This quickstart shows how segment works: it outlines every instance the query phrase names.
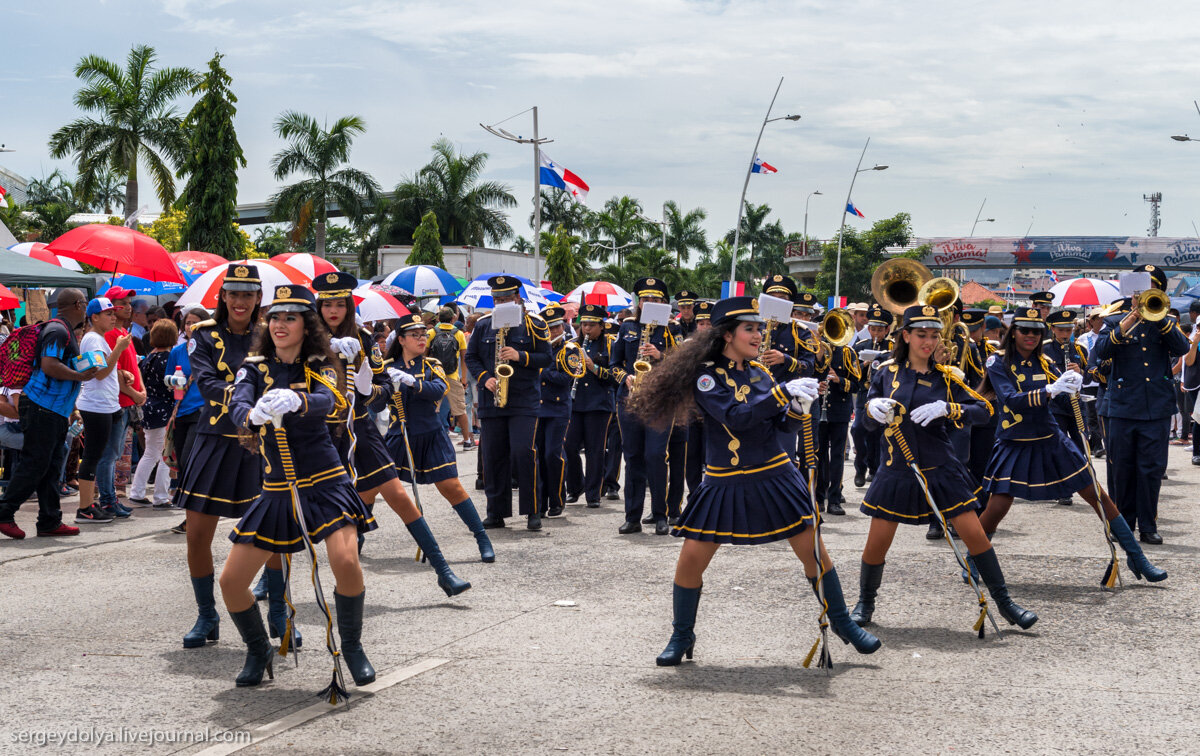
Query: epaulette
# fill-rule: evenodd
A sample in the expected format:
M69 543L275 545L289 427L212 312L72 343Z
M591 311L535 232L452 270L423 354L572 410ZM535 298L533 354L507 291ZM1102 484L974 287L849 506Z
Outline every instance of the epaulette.
M313 363L318 363L326 360L326 356L318 354L314 354L309 356L306 360L306 362Z
M244 358L244 362L249 363L259 363L265 361L265 357L261 355L252 355Z
M762 363L755 359L748 361L751 366L757 367L768 373L770 372L768 368Z
M937 369L968 392L972 396L978 400L986 402L987 400L985 399L955 374L953 367L936 364Z
M441 362L437 358L426 356L425 361L433 366L440 368L442 367Z
M888 367L893 373L898 371L898 367L895 363L895 358L889 358L889 359L880 363L879 368Z
M208 319L195 324L194 328L209 327L218 325L216 319Z
M493 313L489 312L478 316L476 323L482 322L483 320L491 318L492 314Z
M701 363L701 366L705 368L710 368L714 366L716 362L710 361L706 361Z

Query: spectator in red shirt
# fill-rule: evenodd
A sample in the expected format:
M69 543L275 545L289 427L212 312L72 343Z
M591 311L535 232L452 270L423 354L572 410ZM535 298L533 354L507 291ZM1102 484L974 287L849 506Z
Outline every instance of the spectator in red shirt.
M118 420L114 422L108 445L97 467L96 482L99 493L99 506L108 513L120 517L127 516L131 510L123 505L118 499L115 488L115 472L116 462L123 452L132 409L145 402L145 389L136 351L127 348L118 358L118 369L133 376L131 383L122 382L119 400L122 411ZM132 302L136 292L115 286L107 290L104 296L114 303L118 327L106 332L105 337L111 349L121 336L127 335L132 317Z

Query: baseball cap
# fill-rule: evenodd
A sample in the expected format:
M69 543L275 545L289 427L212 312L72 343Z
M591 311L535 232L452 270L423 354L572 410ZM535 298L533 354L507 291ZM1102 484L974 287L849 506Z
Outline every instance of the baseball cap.
M94 298L88 302L85 315L88 319L97 314L114 309L114 305L108 297L103 296Z
M115 300L124 299L135 295L135 291L118 286L113 286L104 292L103 297L109 300Z

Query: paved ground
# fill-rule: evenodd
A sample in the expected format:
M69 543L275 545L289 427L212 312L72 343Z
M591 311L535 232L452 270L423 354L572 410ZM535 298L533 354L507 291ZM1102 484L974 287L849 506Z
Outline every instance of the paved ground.
M432 527L456 568L475 588L446 601L428 567L413 563L414 545L397 518L380 501L382 528L370 536L364 555L369 595L364 640L381 682L334 711L314 697L331 676L309 588L296 584L306 645L299 667L280 665L274 681L257 689L234 688L244 649L226 615L218 644L185 651L179 641L196 616L185 573L183 537L167 532L179 516L139 509L131 521L93 527L80 538L0 543L0 670L8 684L0 733L1 752L194 753L215 745L179 741L198 734L251 733L256 741L242 753L784 753L1177 753L1197 750L1197 554L1200 544L1195 493L1200 474L1180 447L1172 447L1160 528L1168 544L1148 551L1172 576L1157 587L1134 581L1126 569L1126 589L1111 595L1098 587L1107 551L1098 522L1087 507L1018 502L996 541L1015 598L1042 617L1034 628L979 640L971 631L975 602L958 578L945 542L928 543L919 528L902 528L891 553L876 615L883 649L866 658L837 642L833 674L800 666L815 635L816 604L786 544L724 549L710 567L700 608L696 660L671 670L653 666L669 634L671 577L679 542L669 537L616 535L622 514L614 502L596 511L574 506L538 534L511 527L494 535L499 561L481 565L471 536L432 488L423 491ZM828 522L826 538L852 603L867 519L856 511ZM98 735L111 742L37 748L28 739ZM17 522L32 533L35 505L27 504ZM847 480L847 498L855 505L862 492ZM461 469L474 469L473 452L460 455ZM176 742L137 743L151 736Z

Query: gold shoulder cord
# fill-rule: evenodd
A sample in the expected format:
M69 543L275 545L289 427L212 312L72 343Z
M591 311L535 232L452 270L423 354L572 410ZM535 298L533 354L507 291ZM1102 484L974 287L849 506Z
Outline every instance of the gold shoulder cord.
M310 389L314 380L328 388L333 393L335 401L334 412L340 412L348 407L347 401L343 394L339 392L335 383L310 367L305 364L305 378Z

